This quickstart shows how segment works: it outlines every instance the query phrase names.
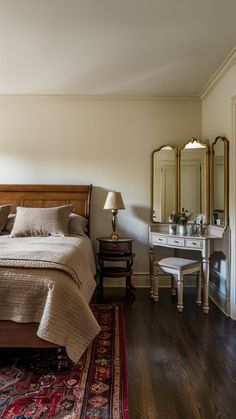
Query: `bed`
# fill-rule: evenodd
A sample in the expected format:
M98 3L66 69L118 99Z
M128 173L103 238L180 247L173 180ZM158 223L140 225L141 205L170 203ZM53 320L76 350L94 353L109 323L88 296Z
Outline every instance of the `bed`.
M99 332L100 328L90 308L89 303L96 285L94 278L95 272L95 264L91 242L89 238L90 216L90 208L92 185L0 185L0 205L11 204L11 213L15 213L17 207L23 207L24 212L31 208L46 208L51 209L69 206L73 216L77 214L87 220L87 234L72 234L68 237L22 237L10 238L7 231L0 236L0 348L26 347L31 348L60 348L65 347L67 355L73 362L77 362L90 343ZM58 261L53 259L49 261L50 257L61 253L59 252L69 249L70 263ZM33 252L33 261L28 262L28 253Z

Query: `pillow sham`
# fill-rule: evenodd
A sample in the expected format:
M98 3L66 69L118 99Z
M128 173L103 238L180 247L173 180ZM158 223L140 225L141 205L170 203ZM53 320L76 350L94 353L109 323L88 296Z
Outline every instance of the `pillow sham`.
M71 234L85 234L88 230L87 226L88 224L88 220L84 217L78 214L72 213L71 212L69 216L68 233Z
M7 221L9 213L10 213L11 205L9 204L5 204L7 205L1 205L0 208L0 233L3 230Z
M64 236L68 235L68 231L69 215L71 211L71 205L65 205L65 206L46 208L17 207L16 215L14 225L10 234L11 238L17 237L32 236Z
M9 214L7 220L6 225L5 223L4 231L8 232L6 233L11 233L14 223L16 215L17 214Z

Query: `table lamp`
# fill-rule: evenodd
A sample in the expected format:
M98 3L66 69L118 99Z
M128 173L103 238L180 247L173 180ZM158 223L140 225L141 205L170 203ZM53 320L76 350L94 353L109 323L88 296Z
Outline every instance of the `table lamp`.
M110 237L113 241L118 239L118 235L116 231L116 226L118 210L122 209L126 209L125 208L122 197L120 192L113 191L109 192L108 192L106 200L104 205L104 209L110 209L112 213L112 233Z

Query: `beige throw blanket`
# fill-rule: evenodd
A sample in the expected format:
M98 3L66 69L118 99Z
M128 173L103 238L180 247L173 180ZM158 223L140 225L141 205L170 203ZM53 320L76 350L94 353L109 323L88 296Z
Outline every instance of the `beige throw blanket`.
M78 361L84 351L100 330L99 326L88 304L95 288L95 282L93 277L95 273L94 257L90 240L86 237L77 238L73 237L29 237L9 239L8 236L0 236L0 319L21 322L40 322L37 334L41 338L65 347L68 355L74 362Z

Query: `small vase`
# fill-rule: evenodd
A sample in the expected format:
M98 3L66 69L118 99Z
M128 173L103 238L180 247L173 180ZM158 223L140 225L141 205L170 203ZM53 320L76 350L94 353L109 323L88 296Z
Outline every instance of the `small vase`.
M179 234L182 235L186 235L187 233L187 225L179 225Z
M177 225L175 224L169 224L169 234L174 235L177 233Z

